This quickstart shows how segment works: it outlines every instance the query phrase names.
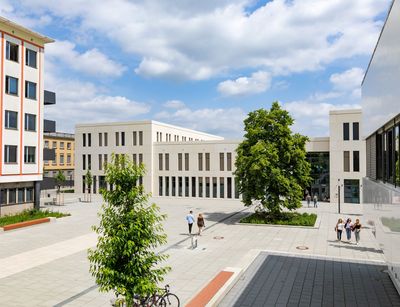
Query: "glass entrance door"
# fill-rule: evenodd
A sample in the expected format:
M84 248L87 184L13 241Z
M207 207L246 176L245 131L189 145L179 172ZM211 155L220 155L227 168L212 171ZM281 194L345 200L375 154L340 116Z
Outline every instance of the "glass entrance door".
M360 202L360 193L359 180L351 180L345 179L344 182L344 202L347 203L354 203L359 204Z

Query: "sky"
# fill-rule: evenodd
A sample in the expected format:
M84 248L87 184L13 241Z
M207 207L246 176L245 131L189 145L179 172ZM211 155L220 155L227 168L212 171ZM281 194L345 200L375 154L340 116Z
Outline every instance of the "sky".
M328 110L360 107L361 94L360 85L378 38L392 0L274 0L268 1L246 0L156 0L138 1L116 0L0 0L0 15L52 38L57 41L45 47L45 88L57 93L57 105L45 107L45 118L57 120L57 131L73 132L76 123L126 121L150 119L220 135L226 138L240 139L243 135L243 119L253 110L270 107L272 102L277 101L296 119L292 130L312 137L328 135Z

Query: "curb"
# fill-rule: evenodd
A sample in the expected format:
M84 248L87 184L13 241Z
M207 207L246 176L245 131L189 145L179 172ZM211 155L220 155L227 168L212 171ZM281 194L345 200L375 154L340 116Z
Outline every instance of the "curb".
M45 217L47 218L42 218L28 221L17 223L6 225L2 227L0 227L0 232L4 232L21 228L32 226L45 223L51 223L56 221L56 218L54 217Z

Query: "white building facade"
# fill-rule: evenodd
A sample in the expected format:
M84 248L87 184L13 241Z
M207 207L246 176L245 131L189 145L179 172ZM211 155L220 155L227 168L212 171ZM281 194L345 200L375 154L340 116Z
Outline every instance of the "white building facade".
M0 121L0 215L11 214L34 206L32 205L39 200L40 183L43 171L43 121L44 99L44 45L54 41L46 37L31 31L8 20L0 17L0 108L1 112Z
M104 163L109 162L112 154L126 154L137 163L145 163L146 174L141 181L146 191L157 197L223 199L239 200L239 196L234 176L236 155L236 149L241 140L225 140L221 137L153 121L139 121L135 122L100 124L78 124L75 131L76 147L75 191L84 194L89 188L85 184L85 175L89 169L93 177L93 183L89 190L96 195L100 188L111 188L105 183L104 170ZM365 142L355 136L361 120L361 110L331 111L330 118L331 137L311 139L306 146L309 156L319 158L311 161L314 171L313 182L309 188L310 193L318 195L319 200L338 202L338 183L342 189L341 202L360 203L360 182L365 173Z

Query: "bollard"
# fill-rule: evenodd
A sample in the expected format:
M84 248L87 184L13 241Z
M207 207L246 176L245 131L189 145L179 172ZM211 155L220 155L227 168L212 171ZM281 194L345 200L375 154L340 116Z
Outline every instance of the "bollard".
M193 249L197 248L197 237L196 240L192 234L191 237L191 249Z

